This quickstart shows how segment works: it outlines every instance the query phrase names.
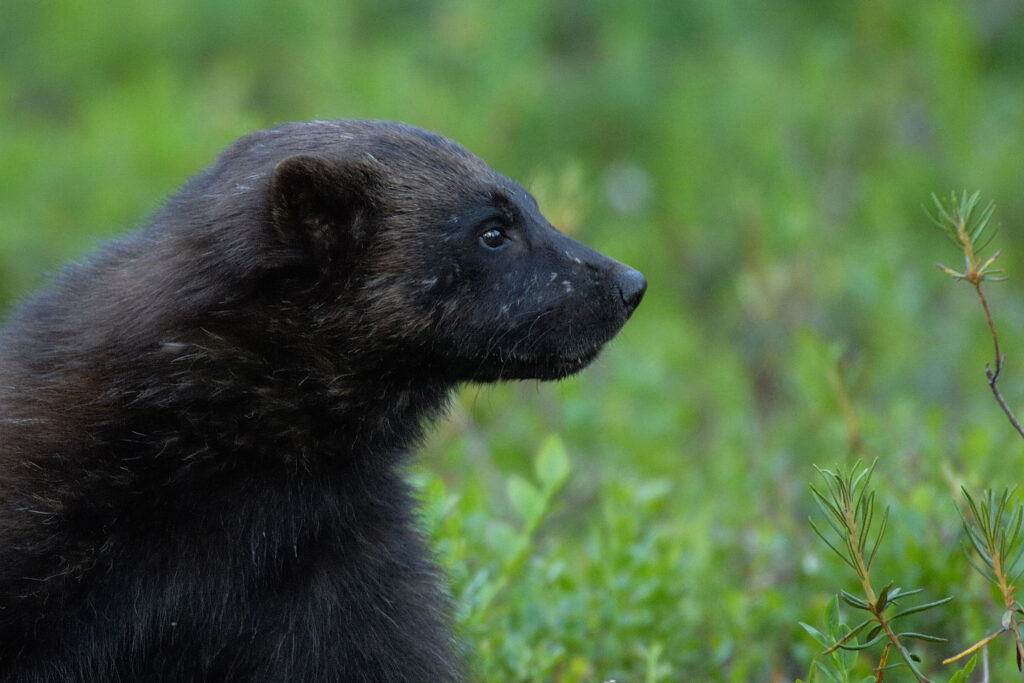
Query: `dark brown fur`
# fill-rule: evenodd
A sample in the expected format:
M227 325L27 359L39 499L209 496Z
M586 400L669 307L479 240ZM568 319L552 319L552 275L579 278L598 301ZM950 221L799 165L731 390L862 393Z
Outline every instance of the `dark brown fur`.
M643 277L551 229L528 194L453 142L416 128L381 122L333 121L285 125L244 137L173 197L145 229L109 244L11 314L0 340L0 680L14 682L146 680L175 681L441 681L462 679L441 580L415 524L413 501L399 471L404 456L459 382L521 378L555 379L583 368L624 323L643 295Z

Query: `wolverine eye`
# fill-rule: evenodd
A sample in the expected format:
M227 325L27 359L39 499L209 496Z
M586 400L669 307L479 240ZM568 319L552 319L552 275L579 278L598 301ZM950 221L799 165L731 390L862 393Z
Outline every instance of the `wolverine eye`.
M496 249L503 245L507 238L505 234L500 229L493 228L481 234L480 239L483 244L489 248Z

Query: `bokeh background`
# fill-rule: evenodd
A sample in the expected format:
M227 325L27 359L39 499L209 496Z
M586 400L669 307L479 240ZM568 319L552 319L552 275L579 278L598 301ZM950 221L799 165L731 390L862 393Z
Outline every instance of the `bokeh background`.
M465 389L410 474L424 490L426 524L449 574L470 659L479 680L628 681L787 681L806 676L818 647L796 623L822 624L826 600L856 582L810 531L812 468L877 459L878 503L892 507L874 576L956 601L911 625L952 641L918 648L927 671L944 681L954 670L937 662L998 627L1001 610L962 556L958 490L1016 484L1024 470L1024 448L987 391L983 370L993 351L971 289L942 276L932 262L960 266L960 255L923 216L930 193L975 188L997 203L998 247L1009 279L988 289L1008 361L1002 385L1012 407L1024 402L1024 10L1017 0L890 2L708 0L688 2L385 0L367 2L7 0L0 5L0 311L36 289L64 262L141 223L166 197L240 134L285 120L355 117L398 119L441 131L528 186L556 226L646 273L650 291L632 322L589 371L556 385L532 383ZM568 482L547 501L538 502L534 455L549 434L560 436L572 464ZM1010 642L990 647L994 681L1015 676ZM871 658L862 658L857 679L870 673Z

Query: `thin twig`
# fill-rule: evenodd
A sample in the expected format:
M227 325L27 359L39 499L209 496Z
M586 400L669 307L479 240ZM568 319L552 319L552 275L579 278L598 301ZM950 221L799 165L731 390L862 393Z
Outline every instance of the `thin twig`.
M999 391L997 383L1003 368L1005 357L1000 351L998 337L987 300L982 290L980 281L971 281L982 305L993 342L995 357L995 369L993 370L990 364L986 363L985 370L989 385L998 403L1019 435L1024 439L1024 428L1014 414Z
M891 647L891 643L887 643L884 649L878 665L875 670L875 678L874 683L882 683L886 669L887 662Z
M947 665L987 647L988 643L996 639L1004 633L1007 629L1000 629L984 638L970 647L953 656L947 658L942 661L942 665Z
M1000 348L997 334L989 306L982 290L980 280L973 283L982 305L993 342L994 348L994 355L997 360L997 370L995 374L996 380L1001 368L1003 355L1000 352Z

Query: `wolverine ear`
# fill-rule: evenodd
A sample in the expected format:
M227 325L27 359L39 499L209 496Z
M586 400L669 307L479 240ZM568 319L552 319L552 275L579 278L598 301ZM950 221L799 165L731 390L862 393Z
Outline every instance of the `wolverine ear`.
M277 165L271 176L271 216L278 237L287 244L300 248L324 267L329 266L366 239L373 212L378 208L382 178L380 169L361 159L337 162L315 155L297 155L286 158Z

